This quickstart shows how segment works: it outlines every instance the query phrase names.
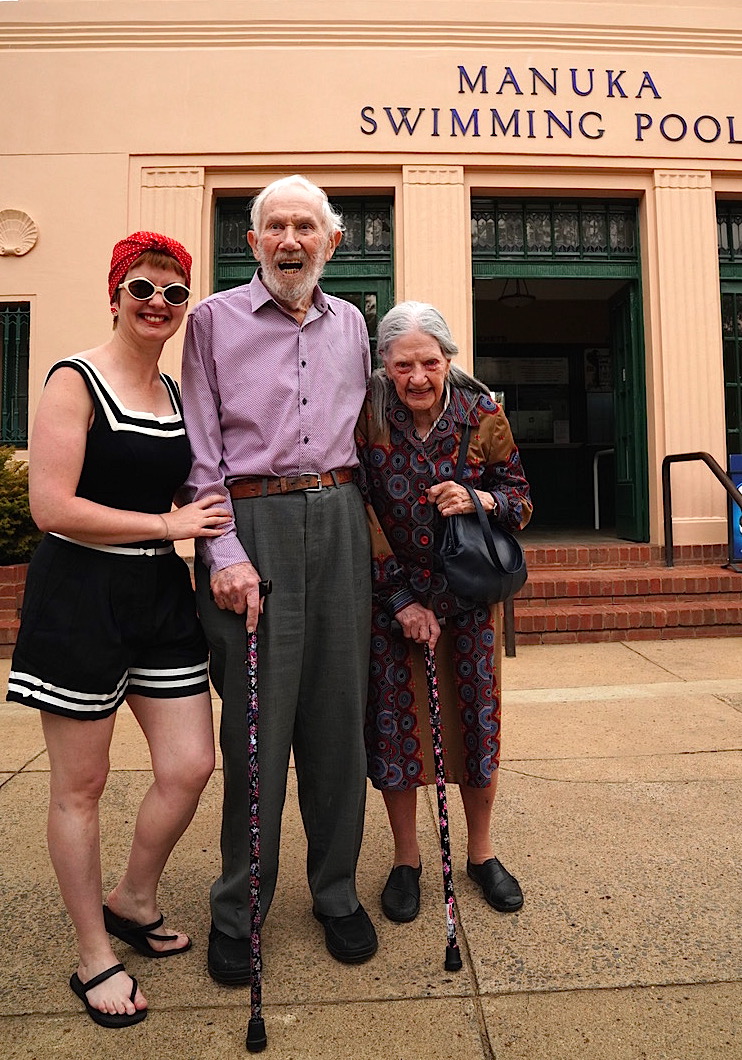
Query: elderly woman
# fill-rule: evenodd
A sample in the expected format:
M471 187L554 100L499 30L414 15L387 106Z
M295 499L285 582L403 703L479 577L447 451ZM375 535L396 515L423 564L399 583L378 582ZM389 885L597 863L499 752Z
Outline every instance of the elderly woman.
M531 515L529 491L506 417L485 386L450 363L457 350L444 319L432 305L408 301L393 308L379 324L378 347L384 365L372 377L368 399L359 419L357 439L372 529L374 592L370 680L366 730L369 777L382 792L394 837L394 864L380 899L386 917L399 923L413 920L419 911L421 863L416 828L416 788L435 780L427 701L423 645L434 647L439 678L446 779L459 784L468 825L468 875L479 884L489 905L502 912L517 911L524 901L519 884L494 855L490 832L500 747L500 701L501 609L457 598L448 587L436 553L436 537L444 518L474 509L465 487L452 481L464 425L473 426L463 475L492 517L511 530L524 527Z
M46 534L30 564L21 627L10 674L8 698L39 709L50 763L49 851L78 940L79 962L69 984L95 1022L107 1028L138 1024L147 1014L147 1000L112 951L109 933L125 941L147 957L160 958L184 952L192 945L186 934L166 933L157 902L158 882L171 851L189 823L215 763L205 640L198 624L188 568L174 550L173 541L220 534L230 515L215 495L172 511L173 498L190 471L191 458L176 382L158 371L160 352L186 316L192 258L180 243L155 233L138 232L115 245L109 278L109 296L115 329L108 342L52 366L37 412L30 452L30 501L33 518ZM127 868L103 906L98 803L106 782L116 710L126 699L149 744L154 780L139 807Z

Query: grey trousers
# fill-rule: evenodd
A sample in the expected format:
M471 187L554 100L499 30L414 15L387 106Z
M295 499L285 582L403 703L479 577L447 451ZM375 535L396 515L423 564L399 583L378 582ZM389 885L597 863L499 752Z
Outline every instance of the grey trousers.
M258 626L258 664L261 861L261 912L267 914L277 882L281 825L290 753L293 746L301 813L308 844L307 873L315 909L324 915L343 916L356 910L355 872L362 838L366 783L366 761L363 737L370 637L370 553L364 508L355 484L313 492L300 491L234 502L238 536L263 579L272 579L273 587ZM212 918L219 929L234 938L249 937L249 811L245 616L217 608L210 596L208 571L199 562L196 573L199 612L209 644L212 681L223 703L220 737L224 768L224 797L221 840L222 874L211 887Z

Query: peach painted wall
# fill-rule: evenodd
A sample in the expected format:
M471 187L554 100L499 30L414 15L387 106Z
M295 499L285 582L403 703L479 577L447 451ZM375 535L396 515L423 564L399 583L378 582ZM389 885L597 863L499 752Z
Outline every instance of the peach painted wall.
M742 196L742 8L737 0L673 4L464 0L128 0L22 0L0 6L0 208L25 209L40 227L38 245L24 258L0 257L0 299L27 298L33 301L31 404L35 406L46 369L55 359L103 340L110 325L104 284L111 244L136 227L159 227L184 240L194 253L196 295L210 292L213 199L217 191L258 188L279 173L303 171L336 192L383 192L395 195L395 272L397 297L429 298L443 309L463 350L471 351L472 331L469 201L472 193L635 196L640 202L653 542L660 539L659 468L665 452L699 448L724 461L724 414L714 202L717 192ZM708 475L688 465L674 472L678 542L726 540L725 502ZM165 356L165 369L178 371L178 339Z

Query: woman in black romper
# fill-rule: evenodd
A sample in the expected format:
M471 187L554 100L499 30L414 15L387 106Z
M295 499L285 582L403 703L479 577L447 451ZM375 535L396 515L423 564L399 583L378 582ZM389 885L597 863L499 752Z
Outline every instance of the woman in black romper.
M69 983L95 1022L111 1028L139 1022L147 1015L147 1000L112 951L109 933L127 942L144 955L157 958L184 952L192 945L187 935L165 931L157 903L157 885L169 855L190 821L215 762L205 643L196 615L188 570L171 542L220 534L229 516L218 495L172 510L177 491L189 472L191 459L176 382L158 371L159 355L186 315L191 259L184 247L162 235L139 232L115 245L108 284L115 330L107 343L52 366L38 409L30 449L30 503L35 522L46 533L30 565L20 632L11 669L8 698L39 709L50 762L49 850L63 897L77 934L80 962ZM115 711L126 700L150 744L154 780L139 808L127 869L102 906L98 803L106 782Z

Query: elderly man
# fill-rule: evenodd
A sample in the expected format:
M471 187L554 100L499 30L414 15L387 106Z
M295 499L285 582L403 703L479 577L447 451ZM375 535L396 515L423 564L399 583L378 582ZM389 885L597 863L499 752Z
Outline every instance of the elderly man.
M321 188L296 175L269 184L254 201L248 242L261 267L249 284L206 298L191 314L185 343L182 381L186 420L194 461L187 494L193 499L228 488L235 520L231 530L198 550L196 577L200 614L210 646L212 680L223 702L221 733L225 787L221 843L223 872L212 888L208 968L213 979L232 986L249 982L249 820L246 649L246 629L259 628L259 732L262 913L267 913L277 880L281 822L290 752L293 746L300 806L308 845L307 870L315 917L323 924L328 951L341 962L359 963L377 952L376 931L356 895L355 874L361 841L365 800L365 757L362 732L370 635L369 545L362 501L352 478L357 462L353 434L371 366L364 318L350 303L324 294L317 283L341 238L342 224ZM270 578L274 590L261 616L259 581Z

